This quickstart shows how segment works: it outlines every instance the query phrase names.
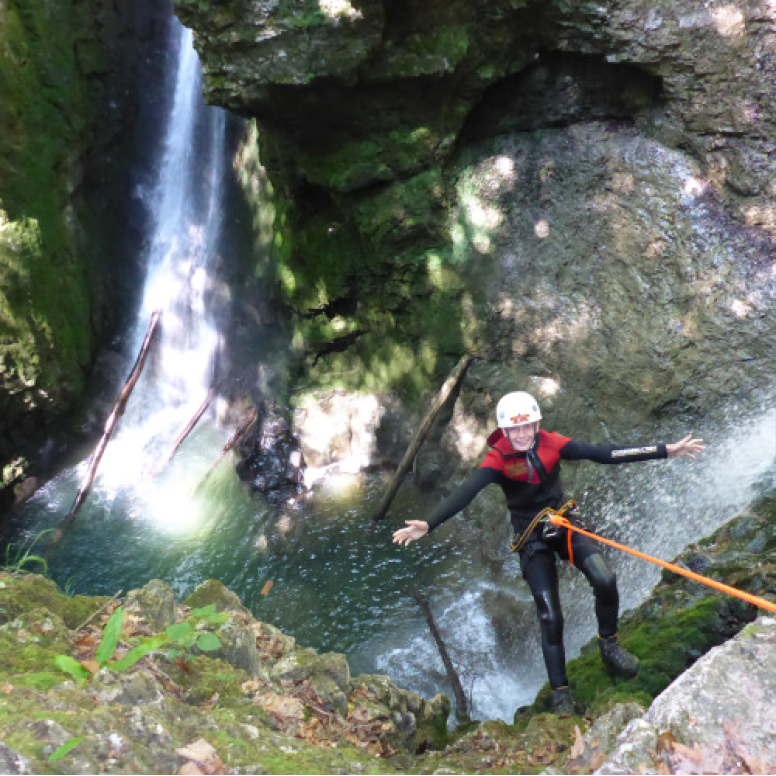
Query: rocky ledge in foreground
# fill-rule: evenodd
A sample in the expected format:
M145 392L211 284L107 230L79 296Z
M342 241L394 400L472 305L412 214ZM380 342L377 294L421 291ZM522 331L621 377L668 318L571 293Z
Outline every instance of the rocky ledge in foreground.
M340 773L776 773L776 618L757 616L753 606L667 573L648 601L623 619L622 642L642 659L638 678L620 682L605 674L593 643L568 667L579 715L559 717L548 712L549 691L545 688L531 707L517 710L513 724L493 720L448 732L449 701L442 695L429 701L395 686L386 676L351 677L345 656L302 648L275 627L255 620L235 595L218 582L206 582L180 605L168 584L155 580L121 600L64 596L49 579L35 575L0 573L0 773L179 773L183 774ZM761 597L776 594L776 497L770 496L680 556L679 563Z
M0 773L152 773L156 774L291 773L369 773L402 770L410 753L445 745L450 702L441 695L430 701L398 688L384 676L351 676L344 655L319 653L301 647L275 627L255 620L232 592L214 580L203 584L179 606L170 587L157 579L128 594L125 601L81 597L67 598L45 576L0 574L0 752Z

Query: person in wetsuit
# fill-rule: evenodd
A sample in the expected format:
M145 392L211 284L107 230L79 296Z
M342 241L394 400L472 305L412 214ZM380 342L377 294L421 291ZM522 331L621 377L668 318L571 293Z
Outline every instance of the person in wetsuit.
M588 460L604 464L618 464L682 456L694 458L704 449L701 439L688 435L676 443L629 447L591 444L539 429L542 412L533 396L524 392L512 392L501 398L496 409L498 428L488 439L489 450L481 464L462 485L446 498L427 520L406 520L405 526L393 533L393 542L404 546L421 538L466 507L481 490L496 482L504 492L516 538L524 539L519 552L522 573L532 592L540 624L543 655L553 693L553 708L560 713L573 713L574 707L568 686L563 639L563 623L555 555L569 561L567 529L539 525L528 535L524 535L533 518L545 508L559 509L564 500L560 471L561 460ZM608 669L618 676L633 677L638 673L638 659L618 644L618 621L619 599L616 578L594 541L572 530L571 545L574 566L583 573L593 589L598 627L598 641L602 658Z

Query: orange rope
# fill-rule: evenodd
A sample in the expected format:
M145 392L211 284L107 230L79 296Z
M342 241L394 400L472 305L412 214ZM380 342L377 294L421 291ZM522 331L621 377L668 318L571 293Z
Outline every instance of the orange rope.
M556 513L549 514L548 520L555 525L564 527L623 551L696 581L770 611L776 613L776 604L763 598L750 594L678 566L671 564L585 530L572 524L568 519Z

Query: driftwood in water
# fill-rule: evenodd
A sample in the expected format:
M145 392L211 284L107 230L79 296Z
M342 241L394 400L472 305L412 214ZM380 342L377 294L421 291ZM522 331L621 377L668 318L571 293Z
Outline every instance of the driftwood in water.
M88 495L97 471L100 462L112 434L121 416L125 410L127 402L143 370L161 315L161 311L155 311L152 315L148 329L136 360L124 385L105 424L103 433L91 457L88 470L71 508L52 536L52 542L56 544L61 538L62 532L72 521Z
M196 425L211 403L216 391L215 385L212 385L205 399L191 418L181 430L167 455L157 468L153 471L154 478L163 471L172 459L177 451Z
M254 408L251 412L247 420L241 425L237 429L228 440L217 458L211 466L200 484L204 483L207 479L218 466L226 455L240 440L256 421L258 416L257 410Z
M419 592L415 591L413 595L425 617L431 634L439 651L449 680L452 686L456 702L456 717L459 723L470 723L469 705L458 674L447 651L446 646L436 625L430 606L426 600Z
M404 477L411 467L415 457L430 429L437 415L451 394L464 378L467 368L475 357L473 354L466 354L460 360L443 385L413 440L404 455L372 519L374 523L384 518L401 484Z

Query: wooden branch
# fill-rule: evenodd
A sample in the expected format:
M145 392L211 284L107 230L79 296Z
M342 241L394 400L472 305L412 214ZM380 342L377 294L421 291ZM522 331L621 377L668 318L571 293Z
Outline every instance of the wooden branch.
M113 432L125 410L127 402L143 370L162 312L158 310L152 314L150 324L136 360L124 385L105 424L103 434L92 454L88 470L77 495L69 511L52 536L52 543L56 544L61 538L62 532L72 521L88 495L102 457Z
M216 387L214 383L210 388L206 397L195 413L181 430L167 455L155 470L152 475L154 477L158 476L170 462L179 448L194 428L211 403L216 391Z
M464 690L457 672L447 651L446 646L436 625L430 606L426 600L419 592L415 591L413 596L424 615L443 662L448 678L452 685L456 703L456 717L459 723L467 723L471 721L468 703Z
M218 466L226 455L240 440L256 421L258 416L257 410L254 408L245 422L239 426L226 443L219 455L203 478L200 485L204 483L207 479Z
M372 519L375 523L384 518L401 484L404 477L411 467L418 451L432 426L437 415L453 391L462 381L470 364L477 356L471 354L466 354L461 358L456 366L444 383L418 431L404 455Z

